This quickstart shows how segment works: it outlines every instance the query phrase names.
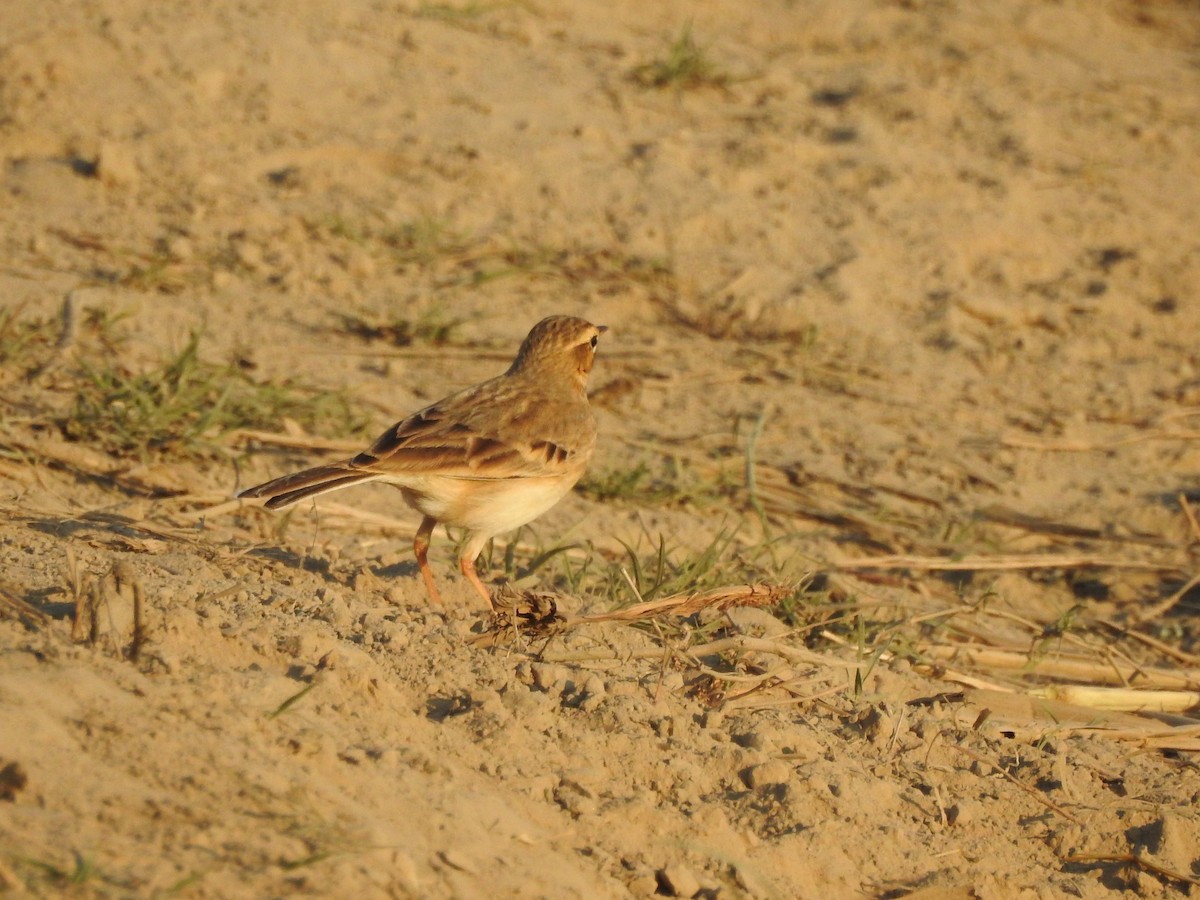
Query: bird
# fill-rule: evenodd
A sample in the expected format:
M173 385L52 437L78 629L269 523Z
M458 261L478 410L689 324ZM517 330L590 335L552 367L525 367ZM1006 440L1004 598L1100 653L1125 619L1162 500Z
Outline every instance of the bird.
M475 560L491 537L521 527L546 512L571 490L584 472L597 444L597 425L585 391L600 337L608 328L576 317L557 315L540 320L529 332L505 373L452 394L407 416L383 433L369 448L349 459L296 472L241 491L238 498L266 498L265 507L276 510L328 492L370 482L383 482L400 488L404 502L424 516L413 540L413 551L429 597L437 605L442 601L427 558L431 535L438 523L466 530L466 539L459 558L460 570L494 613L493 598L476 571Z

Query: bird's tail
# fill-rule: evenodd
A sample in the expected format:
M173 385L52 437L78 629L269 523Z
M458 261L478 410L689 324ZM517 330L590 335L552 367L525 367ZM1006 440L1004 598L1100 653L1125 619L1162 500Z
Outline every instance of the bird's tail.
M241 498L268 498L264 506L273 509L284 507L304 499L372 480L378 476L372 473L357 471L344 463L319 466L281 477L242 491L237 496Z

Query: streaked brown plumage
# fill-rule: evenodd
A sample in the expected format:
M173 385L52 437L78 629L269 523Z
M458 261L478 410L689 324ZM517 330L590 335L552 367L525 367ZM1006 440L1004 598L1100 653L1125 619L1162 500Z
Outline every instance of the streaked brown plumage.
M379 437L369 449L346 461L314 467L241 491L240 498L267 498L266 507L275 509L318 495L373 480L399 486L406 503L424 515L414 541L414 552L431 600L441 599L426 558L430 536L438 522L466 529L468 538L460 559L460 569L491 607L491 595L476 573L474 561L490 537L532 521L562 498L581 477L596 444L596 425L586 397L586 381L592 367L598 338L606 329L575 317L555 316L539 321L524 340L512 365L504 374L452 395L405 418Z

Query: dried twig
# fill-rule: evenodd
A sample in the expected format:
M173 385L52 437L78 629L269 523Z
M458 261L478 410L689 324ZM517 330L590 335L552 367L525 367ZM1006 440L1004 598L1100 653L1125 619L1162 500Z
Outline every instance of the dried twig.
M1186 496L1181 493L1178 498L1182 510L1188 521L1194 542L1200 542L1200 524Z
M747 636L738 636L717 640L684 648L676 648L676 652L695 660L702 657L718 655L730 652L761 653L779 656L791 662L853 671L866 664L817 653L802 647L794 647L779 641ZM631 651L601 650L573 651L540 654L538 659L551 662L583 662L620 661L661 657L662 647Z
M1044 796L1034 787L1019 779L1001 765L965 747L955 744L948 744L949 747L965 755L983 765L988 765L1004 776L1008 780L1034 798L1040 804L1073 823L1082 827L1083 823L1079 818Z
M1083 864L1096 862L1101 863L1115 863L1125 865L1131 865L1167 879L1195 886L1200 886L1200 879L1191 876L1168 868L1157 863L1140 854L1131 853L1121 854L1073 854L1059 858L1065 863Z
M4 584L0 584L0 612L8 609L24 624L29 628L34 624L45 626L50 620L46 614L21 598L15 589L11 588Z
M346 453L353 453L362 449L362 440L325 439L304 435L296 435L249 429L238 429L228 433L224 439L231 444L236 444L252 442L286 448Z
M776 605L794 592L795 587L759 583L759 584L724 587L701 593L681 594L635 604L613 612L583 616L573 620L571 624L584 624L615 621L636 621L664 615L688 616L707 609L718 611L740 606L753 606L757 607Z
M1200 707L1200 691L1137 690L1087 685L1050 685L1029 690L1029 696L1048 699L1101 710L1136 712L1182 713Z
M1092 441L1063 439L1051 441L1037 441L1015 436L1000 437L1000 443L1007 447L1052 452L1081 452L1106 451L1138 443L1155 440L1200 440L1200 432L1176 431L1159 429L1146 431L1110 441Z
M1110 630L1119 636L1141 643L1155 651L1187 665L1200 666L1200 656L1186 652L1154 637L1107 620L1097 618L1092 621Z
M1153 606L1134 615L1134 621L1141 624L1162 616L1173 608L1194 588L1200 583L1200 572L1191 578L1179 589L1168 597Z
M1140 686L1169 689L1190 690L1200 689L1200 671L1136 666L1108 660L1098 661L1075 655L1032 655L1026 651L988 647L947 644L936 645L923 644L916 646L916 652L927 660L955 662L987 670L999 670L1068 679L1072 681L1093 684L1136 684Z
M1022 742L1031 742L1044 739L1051 734L1059 738L1079 735L1132 743L1147 749L1193 752L1200 749L1200 723L1163 714L1144 714L1081 706L1059 700L1034 697L1022 692L986 690L973 690L966 693L964 710L979 723L986 721L995 731ZM1173 719L1183 724L1164 723L1163 719Z
M934 571L972 571L1017 570L1055 568L1067 569L1084 568L1112 568L1159 571L1179 571L1179 565L1081 554L1067 554L1055 555L1039 554L1002 556L950 558L903 555L895 555L830 561L829 565L835 569L908 569Z
M1081 526L1020 512L999 504L993 504L978 510L976 514L979 518L1002 525L1032 532L1062 537L1131 544L1142 544L1152 546L1173 546L1172 542L1160 537L1137 535L1114 534L1100 528Z
M175 494L188 493L189 483L172 467L147 465L119 459L81 444L55 438L48 435L9 434L5 439L6 446L21 450L37 462L88 475L111 479L119 485L148 493Z

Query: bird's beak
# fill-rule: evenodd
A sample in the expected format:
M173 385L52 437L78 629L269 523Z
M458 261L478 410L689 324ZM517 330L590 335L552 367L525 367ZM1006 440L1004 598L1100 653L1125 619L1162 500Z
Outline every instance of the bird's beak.
M596 327L599 333L603 334L608 330L608 326L603 325L599 325L594 327Z

